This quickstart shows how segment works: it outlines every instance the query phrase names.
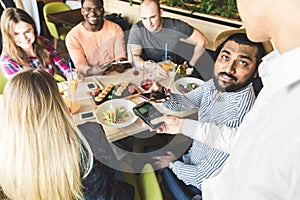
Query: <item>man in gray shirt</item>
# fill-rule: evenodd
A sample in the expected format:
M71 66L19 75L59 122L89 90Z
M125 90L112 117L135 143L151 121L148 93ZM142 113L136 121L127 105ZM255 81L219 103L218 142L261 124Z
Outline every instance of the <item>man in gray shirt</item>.
M176 62L176 48L181 38L184 39L195 46L192 57L189 61L189 66L195 66L197 60L201 57L204 52L208 42L205 36L199 31L181 20L162 17L163 11L160 7L158 0L142 0L140 8L141 21L134 24L130 31L128 43L129 51L132 51L135 63L138 68L142 68L145 60L153 60L156 62L160 62L165 55L167 49L168 54L172 57L174 62ZM157 67L157 73L162 77L166 77L166 72L161 67ZM132 59L130 55L128 59Z

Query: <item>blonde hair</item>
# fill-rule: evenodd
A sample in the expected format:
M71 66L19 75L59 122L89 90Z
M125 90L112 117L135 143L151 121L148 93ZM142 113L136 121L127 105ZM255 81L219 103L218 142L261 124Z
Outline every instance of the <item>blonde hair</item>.
M29 69L18 73L8 82L4 90L3 103L3 127L0 134L0 184L5 195L10 199L20 200L57 199L83 199L82 186L81 179L87 176L93 164L93 158L91 150L87 142L76 126L59 92L58 87L53 77L44 70Z
M34 21L32 17L25 11L21 9L17 8L6 8L2 14L1 19L1 27L3 46L3 51L10 57L20 65L30 67L30 65L25 59L28 55L23 49L16 45L14 38L14 33L16 24L20 22L24 22L30 24L34 30L35 40L33 44L33 49L35 53L37 58L39 59L41 63L44 68L48 68L50 61L50 54L46 47L45 43L41 39L36 36L38 36L36 26Z

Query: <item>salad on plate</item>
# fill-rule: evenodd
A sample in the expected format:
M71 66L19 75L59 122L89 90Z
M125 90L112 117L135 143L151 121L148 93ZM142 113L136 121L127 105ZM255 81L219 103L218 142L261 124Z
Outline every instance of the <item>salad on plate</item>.
M112 123L117 124L123 123L128 119L129 115L128 111L122 106L118 106L118 105L108 110L103 112L103 116L102 120L104 121L108 121Z

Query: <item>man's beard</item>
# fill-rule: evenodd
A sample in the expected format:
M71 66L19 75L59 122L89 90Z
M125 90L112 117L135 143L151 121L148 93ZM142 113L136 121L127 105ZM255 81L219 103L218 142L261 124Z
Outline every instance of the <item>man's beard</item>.
M254 80L253 76L245 81L237 84L233 83L230 85L225 87L221 87L218 82L218 77L214 75L213 78L214 83L218 91L223 92L234 92L238 91L247 86ZM232 75L228 74L225 72L221 72L217 74L219 75L217 76L223 75L223 74L231 78L236 81L238 79Z

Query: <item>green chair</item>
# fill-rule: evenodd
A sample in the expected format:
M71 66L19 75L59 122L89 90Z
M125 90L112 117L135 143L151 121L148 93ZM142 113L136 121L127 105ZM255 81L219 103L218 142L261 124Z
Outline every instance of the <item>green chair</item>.
M134 173L132 168L129 164L124 162L120 162L121 169L123 170L124 175L127 182L134 186L135 192L135 196L134 200L163 200L163 196L161 191L160 186L158 181L154 170L151 164L148 163L144 165L144 166L140 173L137 175Z
M54 46L57 50L58 43L57 45L59 39L60 40L64 41L68 32L70 31L72 27L70 26L58 25L49 21L47 15L50 14L66 11L71 10L71 9L69 6L62 2L50 2L45 5L43 9L44 18L45 18L46 25L51 35L54 39L53 44L54 42Z
M0 94L3 94L3 91L6 84L7 80L3 75L0 69Z
M139 190L143 200L163 200L163 197L159 183L154 170L151 164L147 163L148 164L145 164L141 172L138 176L138 178Z

